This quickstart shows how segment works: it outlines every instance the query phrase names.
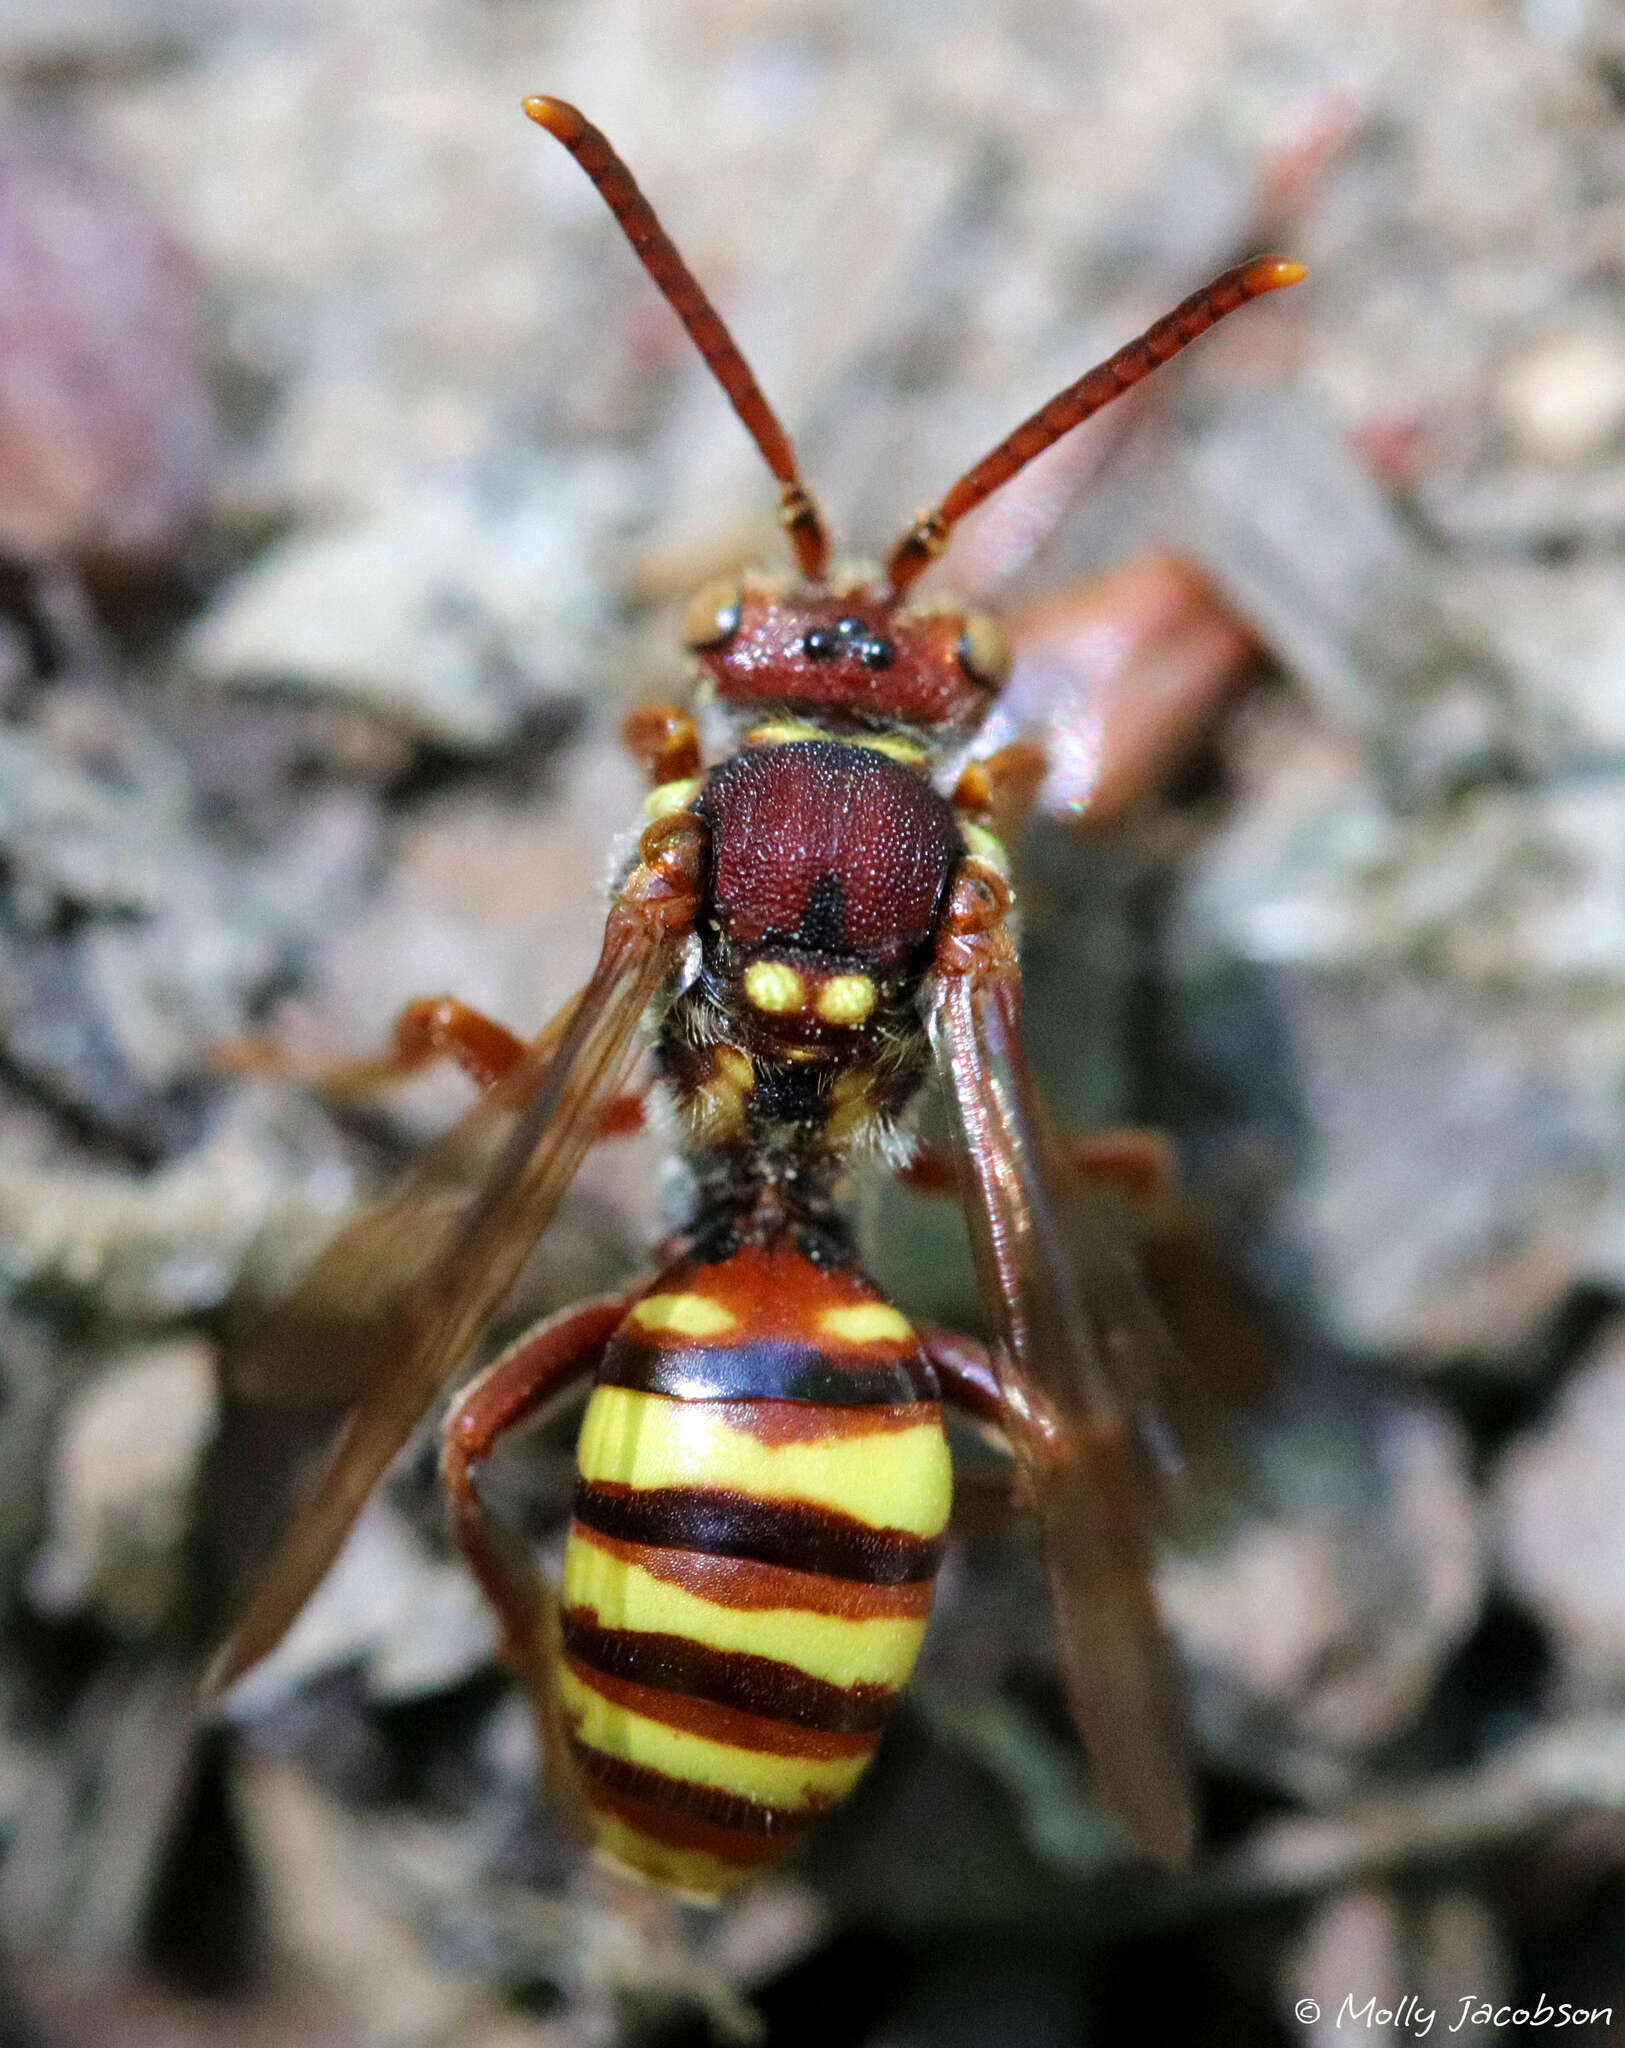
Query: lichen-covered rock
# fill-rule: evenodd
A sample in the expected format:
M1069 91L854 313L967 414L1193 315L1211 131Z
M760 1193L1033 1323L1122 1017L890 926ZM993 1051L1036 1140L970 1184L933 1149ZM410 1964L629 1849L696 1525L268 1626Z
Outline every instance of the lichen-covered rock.
M1207 1115L1198 1142L1223 1155L1227 1129L1276 1127L1260 1261L1308 1280L1318 1316L1347 1344L1424 1359L1505 1354L1525 1342L1575 1284L1617 1277L1625 1152L1616 1107L1625 1078L1625 895L1625 782L1603 774L1533 789L1492 786L1410 815L1393 813L1350 751L1287 720L1264 719L1244 743L1247 800L1187 872L1168 947L1190 1059L1203 1062ZM1263 1061L1243 1063L1224 1050L1264 1030L1272 1041Z
M1232 1537L1205 1551L1170 1556L1159 1578L1162 1597L1192 1673L1194 1714L1211 1753L1321 1796L1337 1788L1367 1753L1412 1725L1446 1660L1473 1628L1483 1590L1481 1546L1462 1433L1439 1409L1417 1403L1322 1401L1289 1408L1263 1425L1257 1442L1258 1497Z
M315 1107L262 1091L248 1091L211 1126L203 1141L156 1169L87 1161L71 1149L40 1143L37 1129L9 1116L4 1127L14 1141L0 1157L0 1278L7 1288L113 1325L149 1330L220 1308L244 1277L245 1266L271 1292L310 1257L357 1194L357 1174L330 1124Z
M190 1529L192 1489L216 1419L215 1370L212 1348L200 1339L184 1338L130 1349L103 1360L67 1408L54 1451L47 1536L28 1573L30 1600L43 1612L93 1619L124 1635L148 1635L173 1622L186 1581L184 1546Z
M314 1680L342 1668L359 1667L369 1696L382 1701L406 1699L452 1688L492 1661L496 1640L495 1621L460 1562L448 1554L433 1554L382 1500L365 1511L338 1561L279 1648L233 1691L230 1711L248 1721Z
M395 716L413 733L462 749L491 749L510 737L539 702L577 687L583 677L579 646L606 622L602 590L590 578L595 528L613 514L596 501L626 493L603 463L535 479L518 503L491 502L494 495L436 487L427 477L368 522L297 535L276 544L229 586L189 635L186 654L198 677L215 684L274 684L285 690L325 694Z
M107 689L62 688L50 694L32 720L0 729L0 1045L13 1070L89 1129L105 1133L137 1156L164 1156L196 1136L199 1087L217 1045L241 1031L249 1007L285 967L314 916L340 914L371 850L369 825L343 804L313 799L295 807L280 833L261 846L206 834L185 759L154 725Z

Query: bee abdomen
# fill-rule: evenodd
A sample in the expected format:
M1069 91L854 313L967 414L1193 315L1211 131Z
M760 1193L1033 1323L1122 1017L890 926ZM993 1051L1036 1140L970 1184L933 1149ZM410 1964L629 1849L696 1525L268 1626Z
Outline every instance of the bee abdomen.
M715 1896L791 1846L860 1775L922 1639L949 1506L950 1473L935 1388L906 1322L854 1271L825 1272L784 1247L676 1270L634 1309L609 1351L582 1430L578 1500L566 1560L564 1701L600 1845L620 1861L681 1890ZM823 1393L783 1395L784 1381Z

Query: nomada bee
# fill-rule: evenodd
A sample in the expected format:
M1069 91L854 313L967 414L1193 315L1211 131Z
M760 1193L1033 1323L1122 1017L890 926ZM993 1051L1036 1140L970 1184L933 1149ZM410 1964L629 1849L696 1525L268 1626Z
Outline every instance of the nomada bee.
M410 1006L376 1078L451 1056L483 1091L398 1196L345 1228L254 1344L274 1372L336 1316L360 1334L344 1368L362 1391L327 1464L212 1674L226 1686L273 1649L311 1595L386 1468L478 1343L594 1142L624 1114L626 1081L648 1038L693 1186L687 1227L636 1285L557 1313L511 1345L459 1395L444 1426L441 1474L459 1544L500 1620L506 1659L533 1693L551 1790L615 1863L690 1896L717 1897L792 1848L862 1772L920 1648L951 1503L943 1402L956 1404L1006 1441L1043 1534L1065 1692L1104 1797L1147 1857L1178 1867L1194 1848L1193 1794L1175 1676L1149 1587L1150 1509L1172 1475L1156 1391L1171 1345L1099 1198L1100 1151L1049 1136L1022 1056L1012 888L1003 840L1037 786L1030 745L976 751L1012 656L992 616L911 593L959 521L1039 454L1248 300L1298 280L1300 265L1266 257L1229 270L1039 409L908 527L878 573L832 574L827 533L786 437L731 337L606 138L564 101L536 97L524 106L580 163L693 340L774 474L797 573L706 585L686 613L695 702L634 712L625 737L652 780L642 837L611 901L599 963L582 991L530 1042L450 998ZM933 1073L953 1110L955 1167L993 1342L911 1324L858 1265L841 1199L851 1165L867 1158L925 1173L910 1116ZM476 1475L503 1435L590 1375L562 1588L546 1584L526 1544L483 1505Z

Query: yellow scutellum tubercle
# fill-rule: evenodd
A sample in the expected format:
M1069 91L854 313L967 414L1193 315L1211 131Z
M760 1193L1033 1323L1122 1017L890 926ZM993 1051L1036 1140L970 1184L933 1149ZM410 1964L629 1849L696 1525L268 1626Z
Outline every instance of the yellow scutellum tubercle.
M770 1014L789 1014L802 1010L806 1000L805 984L796 970L779 961L756 961L746 969L743 985L747 1000L756 1008Z

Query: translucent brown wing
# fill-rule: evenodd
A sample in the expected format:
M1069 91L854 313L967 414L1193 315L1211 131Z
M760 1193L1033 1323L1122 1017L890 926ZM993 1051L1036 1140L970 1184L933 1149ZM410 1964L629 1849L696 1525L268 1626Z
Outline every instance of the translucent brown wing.
M1042 1526L1063 1676L1071 1711L1093 1759L1103 1799L1126 1821L1144 1852L1171 1868L1189 1863L1194 1841L1193 1791L1178 1677L1156 1610L1151 1584L1151 1506L1155 1495L1177 1496L1184 1476L1180 1451L1163 1419L1157 1388L1177 1363L1174 1348L1106 1206L1093 1207L1081 1232L1047 1163L1043 1121L1018 1040L1018 983L975 981L945 977L931 1018L934 1047L957 1109L961 1177L982 1294L997 1337L993 1349L1013 1448L1024 1469Z
M268 1314L260 1309L228 1345L224 1374L229 1393L249 1403L351 1403L402 1355L397 1319L409 1294L445 1252L473 1197L483 1188L517 1119L535 1099L582 996L579 990L530 1042L518 1066L482 1096L419 1164L395 1196L351 1219L302 1276L294 1292Z
M279 1354L308 1375L313 1328L327 1344L344 1327L358 1348L345 1374L361 1391L321 1474L209 1676L216 1690L230 1684L276 1645L336 1556L368 1495L444 1386L472 1350L568 1188L639 1048L638 1025L673 967L684 934L612 918L599 966L558 1029L544 1031L514 1071L481 1098L445 1137L399 1195L344 1229L260 1335L244 1365L250 1380L269 1381Z

